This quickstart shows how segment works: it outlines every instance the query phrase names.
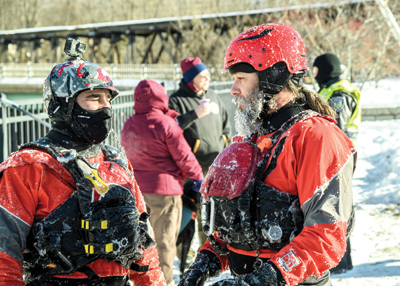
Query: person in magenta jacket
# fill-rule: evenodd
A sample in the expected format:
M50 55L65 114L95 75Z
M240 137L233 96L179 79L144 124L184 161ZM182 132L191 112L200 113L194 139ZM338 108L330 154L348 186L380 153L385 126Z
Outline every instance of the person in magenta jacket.
M194 181L194 186L198 192L203 178L202 170L183 135L183 131L176 122L177 112L168 108L169 98L161 84L151 80L143 80L136 86L134 94L134 113L125 123L121 135L121 142L133 167L137 181L145 200L147 209L150 215L150 222L154 229L160 264L168 285L173 285L173 264L176 251L175 243L178 236L182 213L182 206L183 182L186 175Z

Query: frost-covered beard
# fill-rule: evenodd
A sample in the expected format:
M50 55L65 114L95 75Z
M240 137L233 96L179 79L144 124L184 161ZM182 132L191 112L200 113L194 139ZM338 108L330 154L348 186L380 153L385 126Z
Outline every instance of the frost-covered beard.
M234 117L236 131L242 136L251 134L259 128L261 124L260 114L263 109L263 94L257 86L253 91L250 92L249 96L244 97L243 95L235 95L232 102L238 106L235 112L235 119Z

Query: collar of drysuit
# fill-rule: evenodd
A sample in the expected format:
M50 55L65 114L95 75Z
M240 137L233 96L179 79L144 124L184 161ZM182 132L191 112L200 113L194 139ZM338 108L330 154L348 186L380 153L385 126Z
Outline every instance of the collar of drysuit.
M284 123L297 114L305 110L309 109L307 105L301 102L298 101L294 102L290 102L285 105L278 110L270 114L265 115L263 112L261 115L262 125L264 134L269 134L279 129Z
M57 122L52 125L52 128L46 136L51 139L57 144L67 149L75 149L78 153L80 155L85 158L93 158L99 155L101 151L100 144L91 144L87 142L84 138L79 138L72 130L69 125L65 122Z

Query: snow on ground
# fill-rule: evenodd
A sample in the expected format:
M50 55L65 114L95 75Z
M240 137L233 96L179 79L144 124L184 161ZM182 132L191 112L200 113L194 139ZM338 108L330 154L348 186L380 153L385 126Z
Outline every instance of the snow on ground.
M387 120L389 121L362 122L359 138L357 145L358 153L357 167L353 181L354 202L356 213L356 221L355 228L351 237L352 257L354 268L346 273L332 276L333 285L347 286L354 285L400 285L400 176L397 176L400 172L400 120Z
M375 82L368 82L362 87L361 94L362 94L361 101L361 106L366 108L383 107L400 107L400 78L389 78L380 80L377 85ZM361 84L354 84L360 88Z
M332 285L337 286L391 286L400 285L400 120L389 120L385 121L363 121L360 128L359 138L357 143L358 155L357 167L353 181L354 202L356 213L356 224L351 239L353 269L345 273L332 276ZM373 83L364 85L362 91L361 106L365 108L382 107L400 107L400 79L386 79L380 81L377 86ZM176 269L174 277L175 281L179 283L179 273ZM220 279L220 278L207 281L206 285L210 285ZM229 277L229 272L224 272L222 277ZM199 245L196 238L193 245Z

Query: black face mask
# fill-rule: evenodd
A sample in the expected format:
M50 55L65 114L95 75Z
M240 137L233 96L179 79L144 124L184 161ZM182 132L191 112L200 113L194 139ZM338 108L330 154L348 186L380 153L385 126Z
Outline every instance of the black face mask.
M107 137L111 130L111 121L113 113L111 108L108 107L93 111L85 110L81 108L78 104L75 104L74 108L72 113L74 122L76 125L74 129L78 136L82 137L88 142L92 144L98 144L104 141Z

